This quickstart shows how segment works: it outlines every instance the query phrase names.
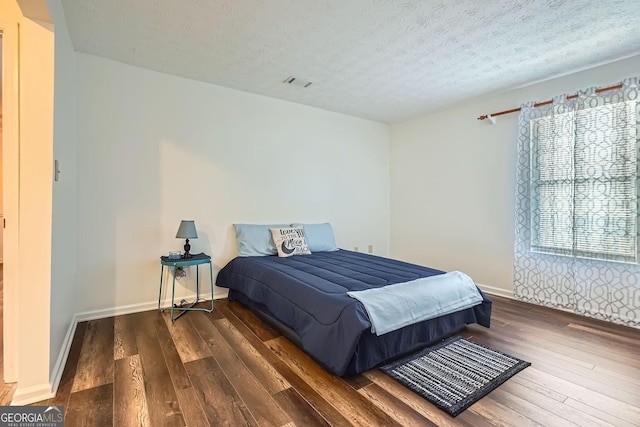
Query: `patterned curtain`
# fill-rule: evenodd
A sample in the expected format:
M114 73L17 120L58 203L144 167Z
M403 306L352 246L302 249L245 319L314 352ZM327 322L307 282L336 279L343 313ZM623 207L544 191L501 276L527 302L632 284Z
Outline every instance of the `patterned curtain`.
M579 314L634 327L640 327L640 305L639 222L638 195L640 191L640 115L638 78L622 81L621 89L597 93L596 87L579 92L578 98L556 97L551 104L537 107L532 103L523 105L520 113L517 155L516 215L514 278L514 297L524 301L573 311Z

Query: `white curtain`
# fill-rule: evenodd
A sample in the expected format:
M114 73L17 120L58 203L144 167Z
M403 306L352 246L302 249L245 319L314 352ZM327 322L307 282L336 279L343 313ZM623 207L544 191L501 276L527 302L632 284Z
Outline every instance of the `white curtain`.
M620 89L599 92L595 87L579 92L578 98L556 97L551 104L537 107L531 103L521 106L517 165L514 288L516 298L528 302L570 310L583 315L640 328L640 288L638 195L640 191L640 116L638 78L622 81Z

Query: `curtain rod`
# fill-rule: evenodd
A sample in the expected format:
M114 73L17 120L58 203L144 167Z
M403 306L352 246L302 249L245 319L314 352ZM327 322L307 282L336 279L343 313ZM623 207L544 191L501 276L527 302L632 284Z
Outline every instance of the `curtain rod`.
M479 120L484 120L490 117L494 117L502 115L509 114L517 112L521 110L521 107L512 109L498 112L487 115L483 115L477 118ZM598 93L614 90L621 89L623 84L617 84L617 85L596 89L595 92ZM534 106L536 108L542 106L551 104L554 100L549 100L543 102L535 103ZM578 94L577 94L567 96L567 99L573 99L578 97Z

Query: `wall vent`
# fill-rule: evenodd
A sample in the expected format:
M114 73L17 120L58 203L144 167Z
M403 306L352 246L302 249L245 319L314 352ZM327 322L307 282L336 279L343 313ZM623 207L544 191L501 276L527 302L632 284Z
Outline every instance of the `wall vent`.
M301 79L291 76L290 76L282 82L282 83L305 88L309 87L312 83L311 81Z

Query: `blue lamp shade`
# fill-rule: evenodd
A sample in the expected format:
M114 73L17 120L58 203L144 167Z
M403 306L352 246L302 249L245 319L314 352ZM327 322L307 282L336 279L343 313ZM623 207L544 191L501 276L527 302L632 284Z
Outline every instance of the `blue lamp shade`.
M177 238L191 239L198 238L194 220L182 220L176 235L176 239Z

